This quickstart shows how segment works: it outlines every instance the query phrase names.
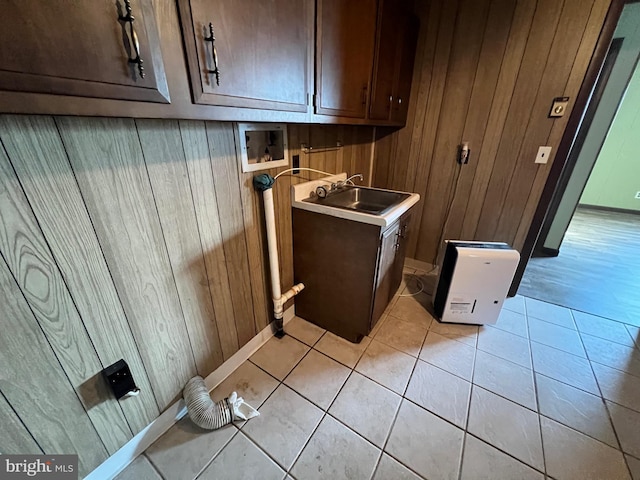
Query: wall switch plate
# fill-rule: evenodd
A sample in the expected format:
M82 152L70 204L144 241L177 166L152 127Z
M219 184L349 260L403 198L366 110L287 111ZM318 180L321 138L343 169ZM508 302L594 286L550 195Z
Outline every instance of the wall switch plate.
M540 164L546 164L551 154L552 148L551 146L540 146L537 153L535 160L535 163Z
M635 199L640 199L640 191L638 191L637 193L636 191Z

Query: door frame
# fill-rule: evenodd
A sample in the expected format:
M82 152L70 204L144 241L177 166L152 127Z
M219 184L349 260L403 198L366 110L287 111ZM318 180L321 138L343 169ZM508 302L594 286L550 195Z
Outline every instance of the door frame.
M604 65L618 22L625 4L625 0L612 0L583 81L577 96L562 138L558 147L555 160L552 165L521 252L521 257L508 293L509 296L515 296L522 280L526 267L533 252L542 228L554 195L558 187L565 168L573 168L573 165L568 165L571 148L580 126L583 115L588 105L591 94ZM574 165L576 159L572 158Z
M588 134L605 89L623 43L624 37L613 38L601 71L591 95L574 141L574 146L569 153L566 165L560 177L535 246L533 254L545 256L558 256L560 250L547 248L542 245L550 230L565 194L567 188L579 159L583 144ZM595 162L605 140L603 136ZM586 186L588 179L582 187L582 192ZM613 121L612 117L608 129ZM572 214L576 212L574 207ZM622 102L622 97L618 105Z

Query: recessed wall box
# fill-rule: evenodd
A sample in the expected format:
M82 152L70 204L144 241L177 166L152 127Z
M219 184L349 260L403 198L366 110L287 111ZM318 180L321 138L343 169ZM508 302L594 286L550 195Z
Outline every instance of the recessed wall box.
M560 117L564 116L568 106L569 101L569 97L556 97L553 101L550 112L549 113L549 117L554 118Z
M289 166L288 153L287 128L286 124L264 123L238 123L236 126L236 146L241 158L242 168L242 172L251 172Z

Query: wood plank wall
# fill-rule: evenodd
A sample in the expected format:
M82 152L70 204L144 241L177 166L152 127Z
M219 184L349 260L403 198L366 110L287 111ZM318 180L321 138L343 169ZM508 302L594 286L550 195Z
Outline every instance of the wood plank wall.
M0 338L0 429L0 451L10 453L80 453L80 473L85 475L153 420L180 395L185 382L195 374L206 376L270 323L272 310L261 197L252 189L252 175L240 172L232 123L217 122L33 116L0 116ZM370 176L373 133L372 127L289 125L290 155L300 155L300 166ZM290 185L318 175L303 172L298 175L283 175L274 187L279 236L282 284L286 287L293 283L293 257L291 237ZM142 392L138 397L115 401L99 372L122 357L127 361ZM343 148L307 155L300 150L301 142L318 148L343 143Z
M518 249L522 247L554 157L545 165L533 164L538 147L547 144L557 149L569 116L569 111L561 119L549 119L547 115L554 97L569 96L571 108L578 92L611 0L433 0L429 2L416 2L422 26L418 46L407 125L398 131L378 129L375 153L374 186L418 192L422 198L416 209L408 256L435 264L443 239L454 238L509 242ZM461 167L456 162L458 145L464 141L470 142L471 156L469 163Z

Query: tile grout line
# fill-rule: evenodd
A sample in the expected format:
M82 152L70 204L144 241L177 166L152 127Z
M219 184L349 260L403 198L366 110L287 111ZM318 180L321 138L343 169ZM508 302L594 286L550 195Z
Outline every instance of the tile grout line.
M216 453L202 468L195 476L193 480L197 480L204 472L224 450L236 436L240 433L240 429L234 425L236 431L230 437Z
M466 431L462 429L447 419L430 410L425 408L406 397L406 393L419 361L421 361L452 375L470 384L470 392L473 385L470 381L465 378L459 376L420 358L420 355L433 325L437 320L432 318L423 341L418 355L415 359L414 365L408 382L401 397L401 401L382 449L382 454L386 454L395 460L410 471L422 478L422 476L387 451L385 451L399 413L402 401L406 401L453 426L455 428L462 430L463 434L463 447L464 445L464 438ZM447 339L471 347L466 342L462 342L455 338L440 334L434 331L432 332ZM473 368L475 368L475 352L477 351L478 335L479 332L476 332L475 339ZM460 476L463 453L463 449L461 449L460 458L460 463L458 464L459 474ZM403 320L403 319L389 313L390 316ZM376 383L374 379L369 379Z
M583 336L589 337L595 339L599 341L606 342L610 343L618 347L624 347L634 351L638 349L635 346L635 344L632 346L613 340L592 334L593 333L583 332L578 329L578 333L582 340ZM586 346L585 349L586 351Z
M619 373L628 375L635 378L640 379L640 375L637 375L621 369L603 363L595 360L591 360L589 358L585 359L591 364L594 364L605 367L609 369L614 370ZM634 410L636 409L631 409Z
M478 329L474 351L470 384L465 426L463 430L462 449L461 447L460 458L458 469L458 480L462 479L462 470L464 462L464 456L467 439L468 429L470 418L471 406L473 395L475 375L476 363L480 332Z
M419 353L415 360L412 370L402 395L400 395L400 400L384 442L381 451L374 473L377 471L382 457L385 453L392 458L394 458L398 463L417 475L421 478L424 478L398 459L394 457L388 452L386 450L388 443L396 423L402 404L405 400L409 401L405 396L414 373L419 360L419 356L423 348L431 326L434 319L432 319L426 334L422 341Z
M153 463L151 459L147 456L145 452L139 455L143 457L144 457L151 466L153 471L155 471L161 479L166 480L166 478L162 473ZM197 478L197 475L196 477L193 478Z
M543 474L548 475L547 464L544 436L543 437L542 417L540 413L540 405L538 388L533 354L530 325L527 304L525 296L524 306L525 310L525 318L529 339L529 353L532 370L533 383L536 406L536 414L538 421L540 443L543 463Z
M377 385L400 397L400 401L394 415L394 417L387 432L386 437L380 450L380 455L379 455L370 478L373 478L378 468L383 455L387 453L390 457L395 459L398 463L406 468L410 471L417 474L409 467L385 451L387 444L396 421L403 401L405 400L409 401L411 400L406 399L405 395L418 362L420 353L423 347L434 319L432 319L421 343L420 349L417 356L415 357L384 342L377 340L379 342L397 351L408 355L415 359L410 375L401 395L366 375L355 370L364 354L380 331L379 329L371 339L369 344L361 354L352 371L357 373ZM407 321L393 315L390 312L386 315L397 319ZM395 304L400 297L398 295L394 302ZM406 284L402 291L406 290ZM417 476L421 477L423 476L419 475Z
M585 361L590 364L597 364L616 371L623 374L627 374L634 377L640 378L630 373L608 365L595 361L590 360L588 357L582 357L574 354L543 343L531 340L531 344L539 345L561 353L566 354L581 360ZM553 377L548 374L536 371L534 368L534 372L539 375L545 376L565 385L578 389L589 394L597 396L599 395L587 390L585 388L574 385L562 380ZM608 399L607 400L617 403L618 402ZM598 383L597 384L599 393L600 389ZM594 380L596 380L595 373L594 375ZM602 394L600 397L605 398Z
M240 430L237 434L241 434L251 443L274 463L280 470L284 471L286 479L288 472L286 468L282 467L280 463L268 452L263 448L247 433L243 432Z
M607 320L620 324L624 326L629 326L637 328L640 328L639 326L626 322L612 318L608 317L606 317L596 314L580 310L579 309L570 307L562 306L563 308L567 308L573 312L577 312L593 316L598 318ZM549 303L551 302L546 302Z
M600 393L600 397L605 409L608 418L618 445L618 449L621 453L625 464L630 475L631 475L631 471L628 463L623 451L618 432L613 421L610 410L601 387L597 376L593 367L592 361L590 357L588 359L589 367L595 380L597 386ZM583 339L581 335L579 335L580 341L584 349L586 354L588 355ZM571 313L571 314L573 318L573 313Z
M549 420L558 424L572 431L590 439L612 449L620 451L624 453L621 449L611 445L607 443L602 440L597 438L590 434L581 431L554 418L542 413L538 414L542 418ZM615 434L615 428L614 431Z
M382 456L386 454L386 455L394 460L403 467L412 473L420 479L423 479L428 480L424 476L420 474L410 467L405 464L399 459L387 451L386 450L382 450L382 455L381 453L380 459L381 461ZM395 423L395 419L394 417L394 421Z
M627 336L631 341L632 345L627 344L613 339L600 336L596 334L584 331L578 326L578 322L576 320L576 328L580 336L585 335L603 340L630 348L636 348L636 343L633 336L630 332L627 324L621 324L612 320L601 317L597 317L599 319L619 324L625 332ZM570 310L573 316L574 310Z
M340 391L341 392L344 385L350 377L353 370L346 367L338 362L327 355L321 352L314 350L317 353L337 363L342 367L350 370L349 374L339 389L338 392L329 405L326 410L324 407L315 402L317 401L310 398L303 393L297 390L294 387L282 382L284 386L290 389L303 398L318 408L323 411L328 411L328 409L333 403L337 397ZM290 378L288 374L286 378ZM293 371L289 373L293 373Z
M532 349L530 348L530 354L529 354L531 362L531 368L523 367L528 369L526 370L530 370L533 377L534 385L534 390L536 397L536 410L532 411L537 414L540 419L543 415L546 419L546 415L539 414L540 403L538 397L538 392L536 375L541 375L545 377L550 378L562 384L570 387L575 388L587 394L597 396L592 393L587 391L582 388L575 386L560 380L554 379L553 378L543 374L536 371L535 368L532 357L533 355ZM531 340L530 335L527 339L531 347L531 343L540 344L544 346L575 357L589 362L592 373L593 375L593 370L591 364L594 363L600 363L591 361L588 357L581 357L573 353L564 351L552 346L547 345L542 343ZM546 322L545 320L539 319L533 316L532 318L551 324L562 327L566 329L575 331L579 336L582 343L582 332L578 329L576 324L576 329L572 329L561 325L558 325L552 322ZM568 428L588 437L602 444L610 447L611 446L583 432L573 429L573 428L563 424L565 426ZM621 371L613 367L607 366L607 367L633 376L633 375L628 372ZM546 459L543 445L543 455L545 467L546 472ZM475 384L472 379L472 388L477 388L475 387L481 388L480 386ZM508 359L503 359L503 360L514 364L520 366L519 364L515 363ZM513 402L512 400L501 395L497 394L496 395L500 396L506 400ZM522 315L520 312L511 310L514 314L515 313ZM524 463L508 454L506 454L513 458L519 462ZM528 320L528 315L525 313L524 317ZM600 399L604 401L604 398L601 394ZM517 334L503 330L514 335L518 335ZM484 352L493 355L495 353L490 352ZM600 391L599 382L597 382L599 392ZM476 347L476 352L481 349ZM606 341L610 341L612 340L606 339L602 339ZM529 329L528 322L527 323L527 330ZM494 448L498 448L492 445L490 445ZM475 364L474 366L474 374L475 372ZM540 424L541 432L542 434L542 429ZM623 453L621 449L617 449ZM531 467L538 471L535 467ZM616 404L618 402L611 402ZM467 431L465 432L473 435ZM514 402L514 403L518 404L518 402ZM531 410L527 406L528 410ZM631 347L626 346L630 349ZM525 338L524 336L520 338ZM617 342L612 342L617 344ZM619 344L625 346L627 345ZM584 348L584 345L581 346ZM585 351L586 354L586 348ZM595 380L595 374L594 377Z
M290 467L286 471L286 475L290 475L291 470L292 470L298 461L307 446L327 415L329 410L334 403L337 398L352 375L355 370L355 366L352 368L347 366L318 350L314 348L325 335L328 331L325 331L318 339L310 349L305 355L306 356L311 350L315 350L316 352L326 356L331 359L344 366L351 370L349 374L338 391L338 392L329 405L326 410L319 407L323 412L323 414L320 420L311 433L298 453L295 457ZM363 437L340 421L332 416L330 417L333 418L341 424L347 428L363 438ZM364 353L364 349L360 355L356 361L356 365ZM285 378L285 380L288 376L297 366L302 360L302 358ZM293 389L291 390L295 392L300 395L304 398L309 401L306 397L302 395L298 392ZM374 474L377 467L377 463L374 469ZM292 388L287 385L285 384L285 387ZM284 384L284 380L280 384ZM374 445L375 448L379 448L378 447ZM315 405L312 401L311 403ZM364 439L370 443L368 440ZM365 349L368 348L368 345Z
M594 363L622 372L637 378L640 378L640 371L636 373L630 371L624 370L617 366L613 366L602 362L594 358L592 359L585 345L583 336L590 337L595 339L599 341L611 343L616 347L621 347L626 348L632 351L631 357L635 359L638 355L637 349L614 341L586 333L579 333L580 339L584 349L585 349L586 358L590 363Z
M286 475L289 475L302 455L308 445L322 423L328 414L328 409L326 410L322 410L323 414L316 426L315 426L298 453L295 457L290 467L286 471ZM347 378L347 379L340 389L338 390L338 396L342 389L350 377L353 372L353 369ZM335 397L329 407L329 409L335 400Z
M286 334L310 349L293 365L290 371L286 374L282 380L278 379L258 365L253 362L250 358L248 360L269 375L274 378L279 382L275 389L269 394L258 408L262 407L273 395L281 386L291 389L292 391L306 400L308 400L303 396L284 383L284 381L289 375L302 361L309 353L313 348L309 346L295 337L289 334ZM242 426L238 428L238 432L243 434L245 438L249 441L264 454L270 459L271 459L278 468L285 471L285 479L290 469L286 469L282 468L278 462L265 450L259 445L247 434L242 431L242 428L251 420L248 420L242 424ZM326 332L324 332L319 338L318 340L323 337ZM314 430L317 429L317 425ZM220 450L219 455L222 450ZM294 458L294 463L296 461ZM291 467L293 467L293 462Z
M492 329L496 329L519 337L522 338L529 340L529 338L513 332L513 331L508 330L500 327L496 324L492 325L487 324L482 326L487 327ZM517 312L512 312L515 313Z
M567 428L608 447L613 448L621 453L627 469L630 474L630 469L619 439L617 431L611 417L610 411L601 389L600 384L594 371L592 363L600 363L592 361L589 357L582 337L582 333L577 327L577 323L574 318L572 309L568 309L573 321L576 326L576 331L582 347L585 352L586 357L581 357L570 352L567 352L545 344L541 344L551 348L561 351L570 355L586 360L589 365L589 367L600 393L599 397L604 407L615 437L619 447L617 449L599 439L596 438L591 435L581 431L560 421L543 414L540 411L540 404L538 396L537 378L536 377L538 374L574 388L589 394L593 396L593 392L586 392L585 390L555 379L546 375L536 372L534 367L534 382L536 395L536 399L538 406L538 415L540 423L543 451L543 459L545 463L545 473L548 474L546 467L546 455L544 447L544 438L542 435L542 429L541 420L543 417L555 422ZM534 317L533 318L544 322L556 325L552 322L547 322L541 319ZM541 343L531 340L529 340L534 343ZM533 364L533 358L532 360L532 366ZM528 321L528 314L527 319ZM614 343L618 342L611 342Z
M542 417L547 418L563 426L568 429L593 440L603 445L619 451L622 455L630 474L630 469L626 458L625 453L622 449L618 434L611 417L609 407L603 394L598 380L593 369L593 363L601 363L593 361L589 358L582 336L583 333L577 327L577 323L574 318L572 309L568 309L576 326L576 331L578 335L581 345L584 350L587 357L581 357L570 352L567 352L545 344L542 344L548 347L568 354L586 360L600 393L599 396L575 386L571 385L538 372L534 371L534 382L536 390L536 400L538 404L538 414L541 423ZM596 438L589 434L581 431L560 421L543 414L540 411L540 404L538 396L537 375L540 375L581 391L599 398L605 408L606 413L618 444L618 448L613 447L600 439ZM543 447L543 457L545 460L545 473L546 471L546 456L544 446L544 437L542 437ZM531 342L540 344L541 343L531 340ZM544 320L533 317L538 320L543 321ZM614 367L608 367L616 370ZM542 427L540 424L541 431L542 433ZM545 322L549 323L553 324L553 322ZM612 341L612 343L620 344ZM608 339L602 339L609 341ZM622 371L619 372L628 373Z
M512 454L495 445L480 437L476 434L467 431L466 434L494 449L520 464L521 464L543 475L543 476L551 478L548 473L538 468L531 465L516 457Z
M521 296L524 298L528 298L536 301L545 303L566 309L573 311L575 311L589 315L601 318L625 325L636 326L632 324L621 320L619 320L609 317L605 317L601 315L592 313L578 309L579 308L570 307L549 301L545 300L542 300L522 294Z
M223 445L213 457L208 461L194 478L198 479L204 472L222 452L237 435L242 432L242 428L248 423L248 419L239 426L232 422L233 427L237 430L233 434ZM283 382L281 381L268 372L263 368L252 361L249 357L246 361L247 361L278 382L278 384L256 408L257 411L262 407ZM253 441L251 438L244 434L245 439L246 437L253 445L270 458L269 454ZM236 368L229 376L237 370ZM274 461L275 465L280 465Z
M322 417L322 418L316 427L298 455L295 460L288 472L290 472L293 467L308 444L311 438L321 423L328 414L331 418L343 425L351 431L354 431L338 419L329 413L329 410L334 403L337 398L340 394L346 384L353 374L355 370L355 366L352 368L348 367L351 371L349 375L332 401L327 410L321 409L325 412ZM394 420L390 428L386 439L383 447L380 451L380 454L376 463L374 470L374 475L377 468L382 457L383 453L389 453L384 451L384 448L386 448L387 443L396 420L399 409L399 407L394 416ZM403 393L400 397L405 400L409 401L411 403L415 403L405 397L406 392L412 376L415 371L419 357L415 357L411 356L414 360L413 368L406 386L403 391ZM280 384L286 384L284 383L291 373L297 366L302 360L302 358L292 369L282 381L280 381ZM374 380L369 378L365 374L365 378L366 378L387 390L389 389L385 386L380 384ZM364 350L360 355L356 363L356 367L364 354ZM372 443L357 432L353 432L355 433L366 441L371 444ZM427 335L425 333L425 338L423 339L421 349L423 348L426 340ZM394 347L390 346L389 347L402 353L406 353L399 350ZM314 343L314 347L318 343L324 334ZM318 351L320 353L335 361L336 360L323 353ZM310 349L303 357L304 359L309 353ZM400 464L408 468L408 467L399 461ZM448 423L452 423L447 420L442 419ZM379 448L376 445L372 444L375 448ZM465 379L463 379L469 383L472 383ZM303 398L308 400L303 394ZM435 414L433 414L439 418L442 418ZM474 363L475 361L475 352L474 354ZM456 425L453 425L457 428L460 428ZM418 405L419 408L424 408L422 407ZM428 335L429 330L428 328L427 333ZM315 405L313 401L310 402ZM455 340L454 338L449 340ZM464 343L463 341L458 343ZM431 413L430 411L425 409L425 411L429 411ZM394 391L393 393L397 395ZM412 470L409 468L410 472ZM296 391L296 393L300 393ZM476 342L477 345L477 339Z

